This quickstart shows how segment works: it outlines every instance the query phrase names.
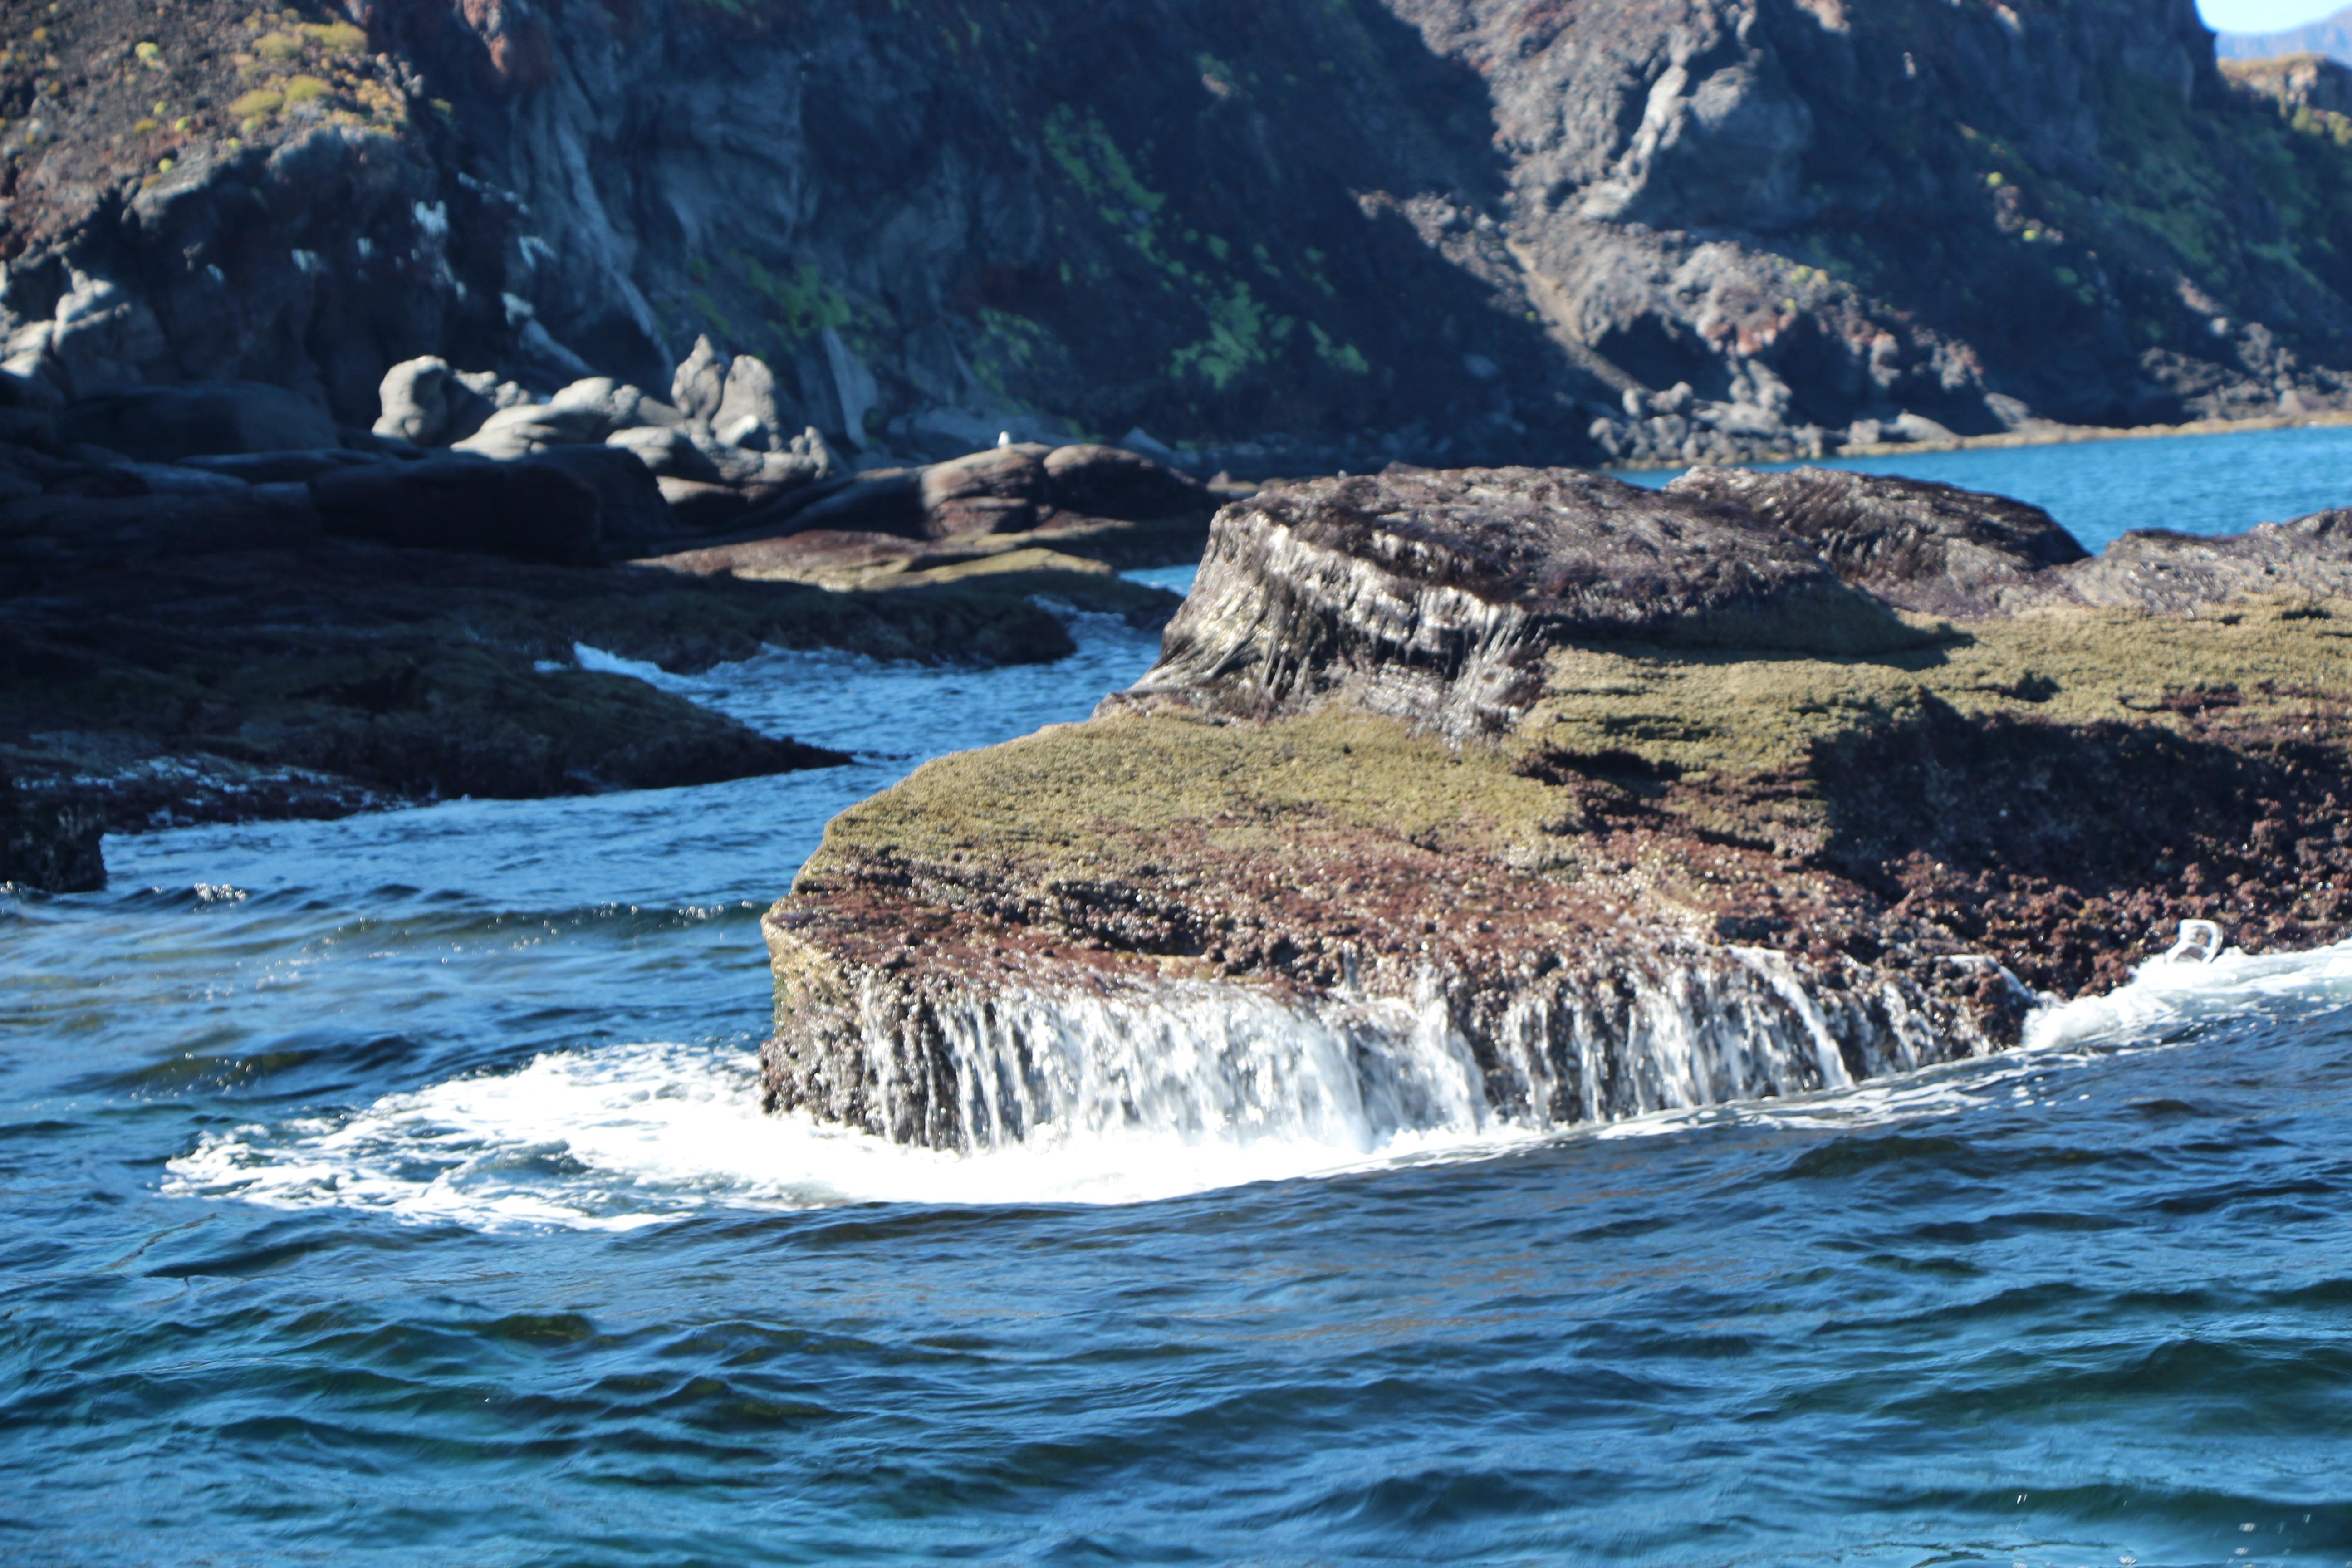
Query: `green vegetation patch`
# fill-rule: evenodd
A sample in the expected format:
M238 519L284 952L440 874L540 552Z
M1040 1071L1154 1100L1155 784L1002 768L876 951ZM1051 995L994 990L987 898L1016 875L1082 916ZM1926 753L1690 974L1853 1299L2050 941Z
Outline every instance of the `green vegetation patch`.
M1339 707L1267 723L1216 722L1182 713L1116 716L939 760L834 820L806 875L824 879L856 860L941 863L994 858L1036 879L1125 875L1155 854L1152 839L1181 826L1213 843L1256 832L1272 855L1308 819L1577 876L1580 816L1562 791L1533 775L1580 766L1641 781L1654 795L1671 779L1695 786L1662 802L1704 831L1753 831L1755 823L1712 820L1745 783L1759 783L1790 837L1818 841L1829 832L1828 804L1801 782L1817 759L1858 739L1918 722L1933 705L1974 720L1998 717L2076 726L2120 721L2181 731L2200 709L2254 724L2311 713L2319 694L2352 695L2352 605L2254 600L2196 620L2115 611L2054 613L1958 629L1922 620L1919 646L1865 658L1597 643L1553 649L1545 665L1545 691L1515 731L1496 744L1455 750L1398 721Z

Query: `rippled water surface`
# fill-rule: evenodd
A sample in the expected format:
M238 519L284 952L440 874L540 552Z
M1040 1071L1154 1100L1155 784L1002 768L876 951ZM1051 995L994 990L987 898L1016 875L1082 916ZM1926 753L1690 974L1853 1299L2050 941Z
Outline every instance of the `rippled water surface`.
M1681 1115L1546 1140L1462 1124L1390 1140L1105 1138L971 1160L899 1150L756 1112L752 1058L768 1005L756 921L838 809L933 754L1077 717L1150 663L1150 639L1090 621L1079 657L1048 668L972 673L781 654L678 684L765 726L857 751L857 767L698 789L545 803L458 803L371 818L110 838L107 893L0 901L0 1560L77 1563L716 1564L839 1562L2137 1564L2352 1562L2352 951L2153 971L2124 994L2043 1016L2029 1052L1810 1101ZM2352 495L2352 431L2201 439L2191 456L2246 476L2237 508L2168 513L2179 526L2236 526ZM2081 532L2146 524L2154 441L1969 457L2020 466L1942 478L2021 492L2072 462L2083 510L2036 495Z
M2168 437L2014 448L1972 449L1830 460L1822 466L1929 479L2017 497L2045 508L2095 552L2128 529L2166 528L2198 533L2231 531L2352 503L2352 429L2309 426L2219 437ZM1643 470L1622 476L1645 485L1663 485L1682 470Z

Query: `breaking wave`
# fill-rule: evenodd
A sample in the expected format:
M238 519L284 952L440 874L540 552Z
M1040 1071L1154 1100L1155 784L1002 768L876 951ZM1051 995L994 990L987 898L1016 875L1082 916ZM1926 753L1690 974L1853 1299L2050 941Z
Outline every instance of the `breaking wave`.
M1368 1061L1359 1041L1267 1033L1264 1018L1213 1032L1224 1048L1158 1061L1148 1095L1119 1094L1122 1115L1061 1119L969 1155L910 1146L792 1116L761 1114L756 1056L744 1047L652 1043L543 1054L514 1070L455 1078L338 1115L251 1125L211 1136L169 1167L166 1192L289 1207L343 1206L484 1228L549 1225L627 1230L719 1209L793 1209L870 1202L940 1205L1119 1204L1154 1201L1246 1183L1335 1175L1391 1165L1493 1157L1549 1138L1659 1136L1724 1122L1809 1131L1955 1115L2058 1093L2068 1069L2126 1050L2171 1047L2214 1022L2250 1016L2312 1016L2352 1004L2352 942L2301 953L2252 957L2231 949L2207 963L2151 963L2116 993L2044 1008L2030 1021L2024 1046L2006 1055L1783 1099L1678 1109L1566 1131L1521 1126L1486 1109L1471 1066L1438 1031L1406 1037L1385 1061ZM1195 1019L1166 1038L1202 1034Z

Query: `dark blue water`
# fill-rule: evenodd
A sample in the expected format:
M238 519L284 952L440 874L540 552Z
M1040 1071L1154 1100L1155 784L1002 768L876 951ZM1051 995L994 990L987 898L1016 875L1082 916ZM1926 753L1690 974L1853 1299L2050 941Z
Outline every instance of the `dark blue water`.
M2352 1562L2352 951L2180 968L2038 1021L2033 1051L1810 1102L1684 1115L1548 1141L1445 1130L1381 1150L1134 1142L959 1161L759 1117L750 1064L768 1008L756 923L835 810L932 753L1077 716L1150 662L1148 640L1087 622L1080 657L1047 669L971 673L779 655L688 684L711 702L866 755L857 769L687 790L110 839L106 894L0 901L0 1558L44 1563L719 1564L834 1562L2137 1564ZM2055 450L2108 471L2084 491L2145 507L2147 441ZM2314 464L2352 458L2352 431L2319 435ZM2196 442L2212 464L2268 435ZM2088 538L2114 518L2053 508ZM2308 508L2250 496L2258 516Z

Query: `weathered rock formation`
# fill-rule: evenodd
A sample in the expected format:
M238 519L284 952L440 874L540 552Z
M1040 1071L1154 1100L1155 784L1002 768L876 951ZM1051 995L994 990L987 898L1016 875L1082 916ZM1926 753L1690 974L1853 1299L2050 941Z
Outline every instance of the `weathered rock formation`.
M767 1103L905 1141L962 1148L1109 1126L1227 1137L1310 1121L1363 1134L1505 1119L1539 1127L1821 1088L2013 1045L2037 1000L2113 986L2190 919L2213 919L2246 948L2312 945L2352 933L2352 832L2341 825L2352 714L2352 520L2333 512L2221 541L2141 532L2093 558L2035 508L1934 485L1844 473L1693 474L1661 494L1574 471L1405 469L1272 488L1220 513L1195 590L1167 632L1160 665L1087 722L939 762L844 815L765 924L777 981L776 1033L762 1053Z
M846 457L946 458L995 438L1180 440L1199 471L1308 472L1398 455L1457 461L1727 455L2026 428L2038 419L2116 425L2340 405L2352 359L2352 156L2321 121L2224 80L2189 0L1402 0L1336 8L1316 0L1181 6L1058 0L982 15L941 0L884 8L648 0L615 7L369 0L260 14L222 0L85 0L0 16L0 320L7 363L79 397L132 384L219 376L278 383L366 427L386 370L428 354L488 374L439 405L460 426L504 385L543 394L594 375L658 391L699 333L773 370L733 384L714 363L691 412L726 431L818 429Z

